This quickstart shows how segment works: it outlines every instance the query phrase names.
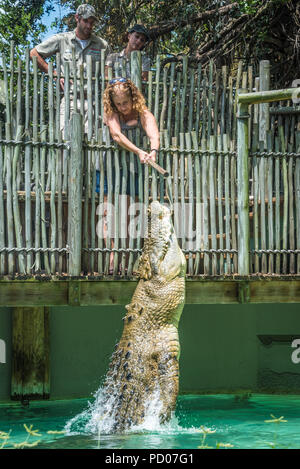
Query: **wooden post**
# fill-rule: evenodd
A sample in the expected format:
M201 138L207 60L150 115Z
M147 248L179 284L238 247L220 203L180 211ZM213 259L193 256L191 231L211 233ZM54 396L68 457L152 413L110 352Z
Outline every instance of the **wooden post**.
M141 90L142 88L142 82L141 75L142 71L141 52L139 51L132 51L130 55L131 63L131 79L136 86Z
M11 397L13 400L30 399L45 399L49 398L50 392L49 342L49 313L48 308L44 307L16 307L13 309L12 332L12 367L11 390Z
M269 103L264 103L259 105L259 141L263 141L266 148L267 140L266 136L270 126L269 119ZM269 60L260 60L259 77L260 91L268 91L270 88L270 64Z
M250 247L249 238L249 186L248 151L248 119L249 117L247 104L238 104L237 125L237 189L238 211L238 273L241 275L249 275L249 251ZM239 94L243 92L243 90L239 90Z
M83 165L82 128L82 116L78 113L73 113L71 120L70 138L71 146L69 172L69 198L68 225L69 229L68 238L68 244L70 249L69 258L69 275L74 276L80 275L81 269L82 228L82 173Z

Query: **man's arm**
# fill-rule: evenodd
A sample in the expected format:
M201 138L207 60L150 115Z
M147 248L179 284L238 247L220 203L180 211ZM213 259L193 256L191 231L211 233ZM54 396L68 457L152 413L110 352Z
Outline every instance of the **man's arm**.
M37 57L37 65L40 70L46 73L48 73L48 65L46 61L43 58L37 51L36 48L32 48L30 52L30 57L32 60L34 56Z
M38 52L35 47L30 51L30 58L33 59L33 57L37 57L37 65L40 70L45 73L48 73L48 64L44 59ZM64 80L62 77L60 80L60 86L63 91L64 89ZM54 76L58 75L57 74L56 70L54 70L53 73Z

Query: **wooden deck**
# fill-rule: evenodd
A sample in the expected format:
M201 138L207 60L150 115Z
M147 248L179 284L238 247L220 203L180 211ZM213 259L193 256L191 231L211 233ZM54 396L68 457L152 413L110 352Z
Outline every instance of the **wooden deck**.
M161 139L158 161L170 174L168 181L146 165L143 171L135 156L113 145L101 118L103 92L107 82L99 76L92 77L92 67L87 67L87 76L77 81L81 99L80 109L70 114L70 93L65 89L66 110L64 135L60 129L60 104L62 96L53 79L53 65L50 64L48 77L38 71L36 62L31 63L27 52L25 62L18 61L18 70L11 69L4 60L0 72L5 84L5 111L0 122L0 306L122 304L130 299L136 281L134 272L143 244L143 235L138 231L145 223L146 210L152 200L166 201L170 193L174 208L173 222L180 245L187 258L187 301L192 303L299 302L300 248L300 119L298 110L291 104L296 89L268 91L274 84L262 85L267 75L262 68L271 65L263 60L257 78L253 68L240 62L232 77L225 66L219 71L211 61L207 70L190 68L187 57L183 58L182 68L161 69L159 56L148 80L141 85L149 108L158 120ZM95 80L95 91L88 96L89 121L88 132L84 131L81 113L84 108L84 85ZM107 239L103 235L104 175L107 179ZM138 56L136 52L132 56L135 83L141 83ZM137 133L135 142L146 149L148 142ZM96 167L101 169L100 190L96 191ZM137 201L143 208L129 212ZM270 115L268 102L277 102ZM134 226L135 235L129 235L128 226ZM110 263L110 252L114 257L112 270ZM20 99L14 100L14 89ZM131 205L124 204L124 199L129 200ZM129 181L130 195L126 194ZM135 186L139 188L136 198Z
M137 279L126 280L121 278L86 277L46 276L37 276L30 278L23 276L18 276L13 279L8 277L0 277L0 306L12 307L57 306L73 306L124 305L129 303L137 283ZM186 304L227 304L250 303L300 303L300 275L276 276L267 276L257 275L259 276L198 277L194 279L188 278L186 282Z

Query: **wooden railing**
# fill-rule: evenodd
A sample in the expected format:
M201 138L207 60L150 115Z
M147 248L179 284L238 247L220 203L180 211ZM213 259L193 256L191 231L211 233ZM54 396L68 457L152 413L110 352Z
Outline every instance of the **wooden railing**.
M35 60L31 69L28 53L24 65L19 60L16 69L7 71L3 57L4 121L0 126L0 275L64 275L79 276L84 273L99 276L111 275L132 278L143 244L147 207L154 198L168 204L171 195L175 230L187 259L187 276L220 276L236 274L300 274L300 208L299 115L294 105L292 114L284 115L270 114L267 107L259 108L267 101L279 101L291 107L291 99L296 93L295 89L271 92L267 94L252 93L254 86L259 87L251 66L244 73L239 63L236 75L229 77L227 69L215 70L212 62L207 70L189 68L187 57L178 69L173 64L162 69L159 56L146 84L140 82L138 53L132 55L135 74L132 78L142 87L149 107L158 119L161 133L160 165L166 168L170 176L166 179L150 167L137 164L138 172L134 170L134 154L127 158L125 151L113 145L101 122L102 106L104 58L96 65L96 76L92 75L90 62L87 66L87 76L81 68L73 83L79 90L78 112L71 114L68 84L65 88L65 134L60 131L60 91L53 79L53 68L50 64L48 77L38 73ZM88 126L85 133L82 117L85 99L88 107ZM268 74L265 61L261 66L261 83ZM94 89L93 94L84 90L85 83ZM104 193L104 177L108 185L107 198ZM66 79L71 74L67 63L65 69ZM98 167L100 171L99 192L97 186ZM237 93L240 87L247 89L247 93Z

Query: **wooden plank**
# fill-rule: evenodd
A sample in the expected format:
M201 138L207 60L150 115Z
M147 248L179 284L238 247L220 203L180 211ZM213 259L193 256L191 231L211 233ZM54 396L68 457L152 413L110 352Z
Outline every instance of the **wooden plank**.
M29 280L30 281L21 281L14 280L10 281L0 281L0 306L45 306L68 305L68 282L62 281L61 282L53 281L42 282Z
M106 282L82 282L81 287L81 305L94 305L98 304L105 305L127 304L131 299L133 293L137 285L137 282L127 282L126 286L121 281L108 281ZM238 303L237 286L237 282L231 281L218 282L218 289L215 281L195 281L186 281L186 304L217 304Z
M250 303L298 303L300 300L300 281L278 280L275 281L256 281L250 282Z
M186 282L186 304L227 304L238 303L237 288L237 283L234 281L229 281L218 283L213 281L209 282L203 281L192 281L190 282Z
M82 306L93 305L125 305L130 303L132 296L137 285L137 281L128 281L97 281L89 282L89 281L81 283L81 297L80 301Z
M74 281L66 280L33 281L3 280L0 283L0 306L18 307L61 306L68 306L124 305L130 302L134 291L137 285L137 280L79 280ZM244 276L226 278L214 277L186 280L186 304L234 304L242 302L257 303L300 303L300 277L295 275L275 278L268 278Z

